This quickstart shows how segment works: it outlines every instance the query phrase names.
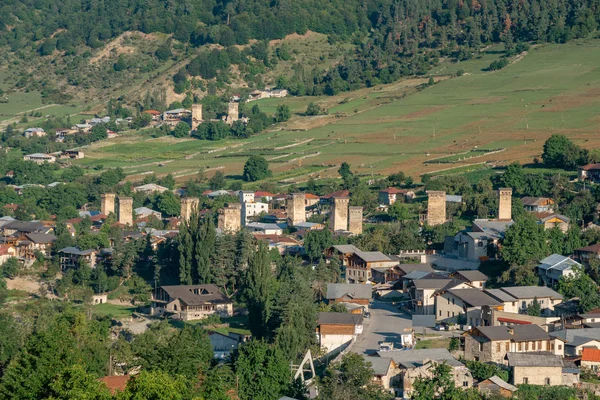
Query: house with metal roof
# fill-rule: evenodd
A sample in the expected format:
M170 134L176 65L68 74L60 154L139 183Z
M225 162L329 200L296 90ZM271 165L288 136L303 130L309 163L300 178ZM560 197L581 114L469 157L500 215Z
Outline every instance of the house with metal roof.
M463 333L464 341L464 355L466 360L474 360L484 362L493 362L499 364L506 364L506 355L511 352L526 353L533 353L541 351L548 352L560 356L564 356L564 340L559 338L550 336L551 335L538 325L530 324L528 325L498 326L480 326Z
M514 384L525 384L551 386L572 386L579 383L579 370L571 363L565 360L559 355L537 352L527 354L515 352L509 352L506 356L509 366L512 370L511 381Z
M372 298L372 284L356 284L334 283L329 283L327 286L326 298L329 304L344 302L345 303L352 303L367 307Z
M155 290L152 295L152 300L151 313L159 315L170 314L181 320L192 320L203 319L211 315L218 315L224 317L233 315L233 303L231 299L224 295L216 285L212 284L204 285L188 285L162 286Z
M391 267L396 265L399 263L388 256L378 251L356 251L348 257L346 268L346 277L350 283L370 282L372 278L371 268L376 267Z
M563 296L559 293L548 287L544 286L516 286L514 287L505 287L498 289L484 290L489 294L504 303L504 311L512 313L526 313L528 306L537 300L541 308L542 316L554 316L554 307L563 302Z
M81 250L76 247L67 247L58 251L61 268L63 270L72 268L76 268L80 266L83 261L91 268L96 268L96 259L98 251L94 249Z
M451 288L440 290L434 293L435 303L436 320L446 322L458 322L461 317L467 320L467 314L479 314L473 311L480 310L485 306L492 309L501 309L504 304L478 288L469 288L455 289ZM477 318L470 324L476 326L484 324L483 318Z
M453 278L463 281L476 288L483 289L489 277L478 270L460 270L452 273L449 275Z
M318 318L316 333L320 347L325 349L328 353L341 348L345 348L350 345L363 330L363 314L342 313L324 312L320 312Z
M538 274L546 285L553 287L557 284L559 280L563 277L573 276L577 267L582 267L582 265L571 258L558 254L553 254L540 261L540 263L537 267Z

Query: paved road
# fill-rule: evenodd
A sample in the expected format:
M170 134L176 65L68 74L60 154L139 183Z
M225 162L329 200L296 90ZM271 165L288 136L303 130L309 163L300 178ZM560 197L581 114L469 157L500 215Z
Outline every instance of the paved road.
M385 341L388 342L394 342L396 348L399 348L401 343L400 336L404 331L404 329L412 327L412 321L410 316L402 313L395 307L388 303L373 301L370 307L371 318L365 320L363 333L357 337L356 341L352 346L350 351L360 354L369 354L379 349L379 342Z

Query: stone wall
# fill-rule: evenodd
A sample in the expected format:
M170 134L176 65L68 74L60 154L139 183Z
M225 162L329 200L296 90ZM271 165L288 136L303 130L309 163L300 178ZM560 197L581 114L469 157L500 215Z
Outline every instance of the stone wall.
M119 197L119 203L118 222L124 225L128 225L133 226L133 199L130 197Z
M348 212L349 198L338 197L340 198L331 198L330 229L334 231L334 232L339 230L348 231Z
M232 204L219 211L218 220L218 228L225 232L232 232L230 233L238 232L241 228L241 213L242 209L241 204Z
M348 229L351 233L357 235L362 234L363 230L363 208L358 206L350 206L348 212L349 216Z
M446 191L427 191L428 197L427 222L430 226L440 225L446 222Z
M116 195L112 193L101 194L101 213L108 216L111 213L115 213L115 199Z
M305 193L293 193L287 198L286 203L286 209L289 223L292 225L295 225L306 221L305 200Z
M188 221L193 213L198 211L199 198L191 197L186 197L181 199L181 213L180 211L182 221Z
M193 104L192 107L192 122L191 126L192 130L196 130L198 126L202 121L202 105L200 104Z
M503 188L498 190L499 198L499 202L498 219L503 220L512 220L512 188Z

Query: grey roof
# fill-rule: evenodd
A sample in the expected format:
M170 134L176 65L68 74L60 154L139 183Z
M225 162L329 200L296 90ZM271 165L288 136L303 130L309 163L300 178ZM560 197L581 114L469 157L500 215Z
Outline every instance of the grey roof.
M480 326L476 328L483 335L492 341L503 340L511 340L515 342L531 341L536 340L546 340L550 338L549 334L544 329L537 325L532 324L528 325L500 326Z
M371 363L371 367L373 370L373 374L378 376L385 375L388 373L392 359L391 357L379 357L369 356L363 355L365 361Z
M433 268L432 268L431 264L427 264L423 263L425 264L399 264L398 267L401 271L407 274L413 271L421 271L434 272Z
M333 248L339 252L342 253L346 254L347 253L356 253L362 251L356 247L352 245L334 245Z
M279 225L270 223L252 222L253 223L248 223L246 226L249 228L251 228L263 230L280 230L281 228Z
M517 286L515 287L504 287L499 289L505 292L512 296L516 299L528 299L536 297L540 298L563 299L562 295L548 287L544 286Z
M509 366L514 367L563 367L563 361L561 356L548 353L536 353L532 352L522 353L509 352L507 355Z
M456 274L468 281L470 282L477 281L487 281L489 277L478 270L462 270L460 271L456 271Z
M359 251L354 253L360 258L366 262L387 261L392 261L389 257L381 252L377 251L374 251L368 252Z
M475 307L480 306L494 306L501 305L502 303L480 290L473 288L471 289L451 289L447 291L470 305Z
M600 328L584 328L582 329L576 329L560 330L548 333L550 336L558 338L570 343L581 340L576 338L587 338L591 339L600 340Z
M540 205L540 203L550 200L549 198L541 197L530 197L526 196L526 197L521 198L523 205L530 205L528 206Z
M361 325L363 321L363 315L359 314L341 313L329 312L320 312L318 322L319 325L324 324L354 325Z
M160 288L167 292L170 297L174 299L178 298L181 301L188 305L200 305L208 303L217 303L221 304L228 303L232 303L232 301L224 295L216 285L212 284L207 284L203 285L187 285L161 286ZM193 292L198 290L198 294Z
M342 298L346 296L352 299L366 299L370 300L372 297L372 286L369 284L354 284L332 283L327 284L327 292L326 299L337 299Z
M25 235L25 236L34 243L51 243L55 242L57 238L56 236L51 234L35 233L29 233Z
M427 275L431 274L431 272L418 270L415 270L403 276L402 279L412 280L421 279L427 276Z
M540 222L545 222L551 219L556 218L557 218L567 223L569 223L571 219L561 214L559 214L553 213L555 214L551 214L545 217L540 219Z
M571 268L575 266L580 266L582 265L568 257L558 254L553 254L540 261L538 268L546 271L550 269L559 270L563 271L564 270Z
M34 232L42 230L45 228L43 224L39 222L27 222L15 220L3 225L3 228L7 229L14 230L21 232Z
M585 337L575 336L571 342L565 343L565 346L576 347L583 345L592 341L597 341L600 339L589 338Z
M192 112L188 110L183 108L179 108L177 109L169 110L164 113L168 114L172 114L187 113Z
M503 291L500 289L485 289L485 292L503 302L512 302L516 301L516 299L507 293Z
M379 351L375 353L378 356L384 358L392 358L395 363L406 368L414 368L422 366L429 360L440 362L446 362L449 366L456 367L460 367L464 366L462 363L454 358L447 349L441 348L433 348L431 349L396 350L384 351Z
M494 236L498 236L503 237L505 232L514 222L513 220L508 221L504 221L484 219L476 219L472 224L481 230L481 231Z
M33 128L29 128L24 131L25 132L44 132L44 129L39 127L31 127Z
M495 375L487 379L490 381L500 387L510 391L513 392L518 390L518 388L506 382L499 377Z
M458 195L446 195L446 202L454 203L458 203L462 202L462 196Z
M442 289L453 280L451 279L417 279L413 281L414 286L418 289Z
M67 247L60 250L59 249L59 253L77 255L88 255L94 252L96 251L92 249L84 250L80 250L79 248L75 247Z
M157 213L159 212L151 209L152 208L144 207L139 207L134 209L135 214L140 215L151 215L155 213Z

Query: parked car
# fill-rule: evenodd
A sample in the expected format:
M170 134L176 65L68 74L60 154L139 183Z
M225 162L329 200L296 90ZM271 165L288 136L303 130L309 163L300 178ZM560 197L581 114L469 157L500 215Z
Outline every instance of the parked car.
M447 328L443 325L436 325L435 329L438 331L445 331L446 329Z
M364 318L369 318L371 317L371 313L369 312L364 312L363 314Z

